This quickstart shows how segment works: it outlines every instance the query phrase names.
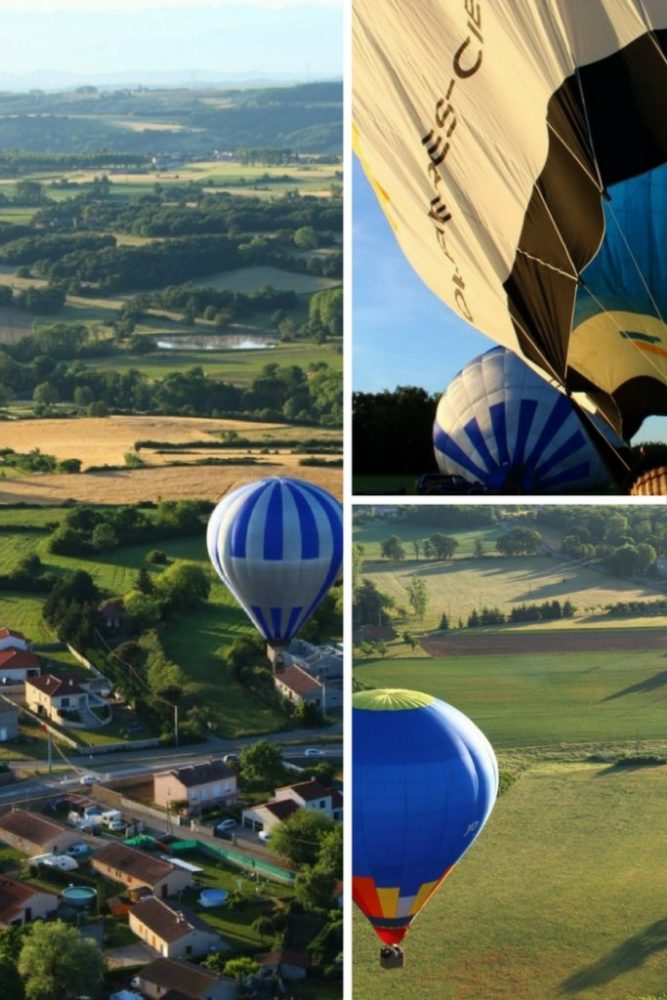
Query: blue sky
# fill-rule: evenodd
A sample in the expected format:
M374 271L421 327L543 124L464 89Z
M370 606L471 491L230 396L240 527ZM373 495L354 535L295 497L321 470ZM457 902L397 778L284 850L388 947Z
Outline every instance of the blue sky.
M355 391L374 392L409 385L419 386L430 392L442 392L465 364L495 344L463 321L426 287L403 255L358 161L354 159L352 180L353 200L353 316L353 386ZM633 441L667 440L667 418L648 418Z

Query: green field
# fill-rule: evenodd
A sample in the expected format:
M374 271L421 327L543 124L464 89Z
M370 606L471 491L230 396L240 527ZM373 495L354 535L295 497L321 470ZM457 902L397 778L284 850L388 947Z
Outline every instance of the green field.
M663 832L667 815L667 767L624 769L584 765L544 765L526 773L498 802L488 825L476 844L419 917L406 941L406 968L384 973L378 967L379 942L362 916L354 913L354 998L383 997L387 1000L514 1000L621 1000L664 993L667 934L663 870Z
M335 342L319 345L308 342L279 344L274 348L250 350L191 351L171 350L155 351L143 356L133 356L129 354L118 354L93 360L89 366L101 370L124 371L134 368L150 378L162 378L173 372L185 372L194 367L201 367L206 375L237 384L246 384L253 380L267 364L296 365L305 369L316 363L325 362L335 371L342 371L342 354L339 343Z
M547 653L537 656L503 656L400 659L370 663L356 667L355 679L372 687L405 687L429 692L453 704L474 719L496 747L546 746L555 743L575 743L667 739L665 724L665 700L667 696L667 653L641 650L641 635L638 631L637 650L630 653Z

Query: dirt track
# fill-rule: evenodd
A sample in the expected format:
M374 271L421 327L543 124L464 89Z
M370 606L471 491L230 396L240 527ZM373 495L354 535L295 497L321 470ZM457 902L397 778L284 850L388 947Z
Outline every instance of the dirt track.
M444 636L422 640L421 647L431 656L436 658L459 656L504 656L541 653L545 654L598 652L609 651L667 650L667 630L646 628L623 630L618 628L611 630L562 631L519 633L473 634Z

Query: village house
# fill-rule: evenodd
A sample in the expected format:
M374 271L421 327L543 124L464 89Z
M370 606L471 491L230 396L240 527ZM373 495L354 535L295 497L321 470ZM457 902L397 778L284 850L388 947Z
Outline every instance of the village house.
M268 802L244 809L242 813L243 826L256 832L263 831L268 832L277 825L283 822L298 809L305 808L320 812L334 820L342 820L343 808L342 795L335 789L328 789L315 779L275 789L273 799Z
M158 958L143 967L137 975L137 981L143 995L153 1000L160 1000L168 994L191 1000L237 1000L240 988L239 983L235 980L225 976L219 976L203 967L180 961L164 958Z
M168 809L174 802L187 802L189 813L198 813L206 806L218 804L233 804L237 797L237 773L221 760L212 760L206 763L174 769L154 775L154 789L153 796L156 804Z
M29 923L36 919L45 919L51 916L56 912L58 905L58 899L57 895L47 892L27 883L0 873L0 928L5 929L11 926L21 926Z
M147 889L155 896L163 898L173 895L194 884L192 873L137 849L117 842L107 844L90 858L90 864L95 871L114 882L122 884L132 893Z
M61 722L67 719L67 713L86 711L89 707L90 697L87 689L74 676L58 677L52 674L41 676L26 680L25 689L25 699L27 706L30 710L55 722Z
M29 641L22 632L4 627L0 627L0 651L4 651L8 649L16 649L27 650L31 647Z
M221 942L220 935L195 915L180 909L174 909L162 900L149 896L137 903L129 912L129 927L146 944L164 957L176 958L205 955L220 948Z
M23 633L3 627L0 631L0 681L7 683L18 683L24 681L29 677L38 676L41 670L39 658L30 649L30 645Z
M18 712L17 708L12 704L4 700L0 700L0 743L10 741L16 739L19 733Z
M30 856L46 853L62 853L73 843L81 838L76 831L70 830L53 820L39 814L18 808L9 808L0 814L0 841Z

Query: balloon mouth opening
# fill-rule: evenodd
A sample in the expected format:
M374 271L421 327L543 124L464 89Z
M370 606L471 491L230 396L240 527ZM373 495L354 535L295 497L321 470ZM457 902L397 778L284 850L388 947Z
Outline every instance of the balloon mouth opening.
M403 940L409 928L407 927L386 928L380 927L375 927L374 930L379 938L385 945L394 946L400 944Z

